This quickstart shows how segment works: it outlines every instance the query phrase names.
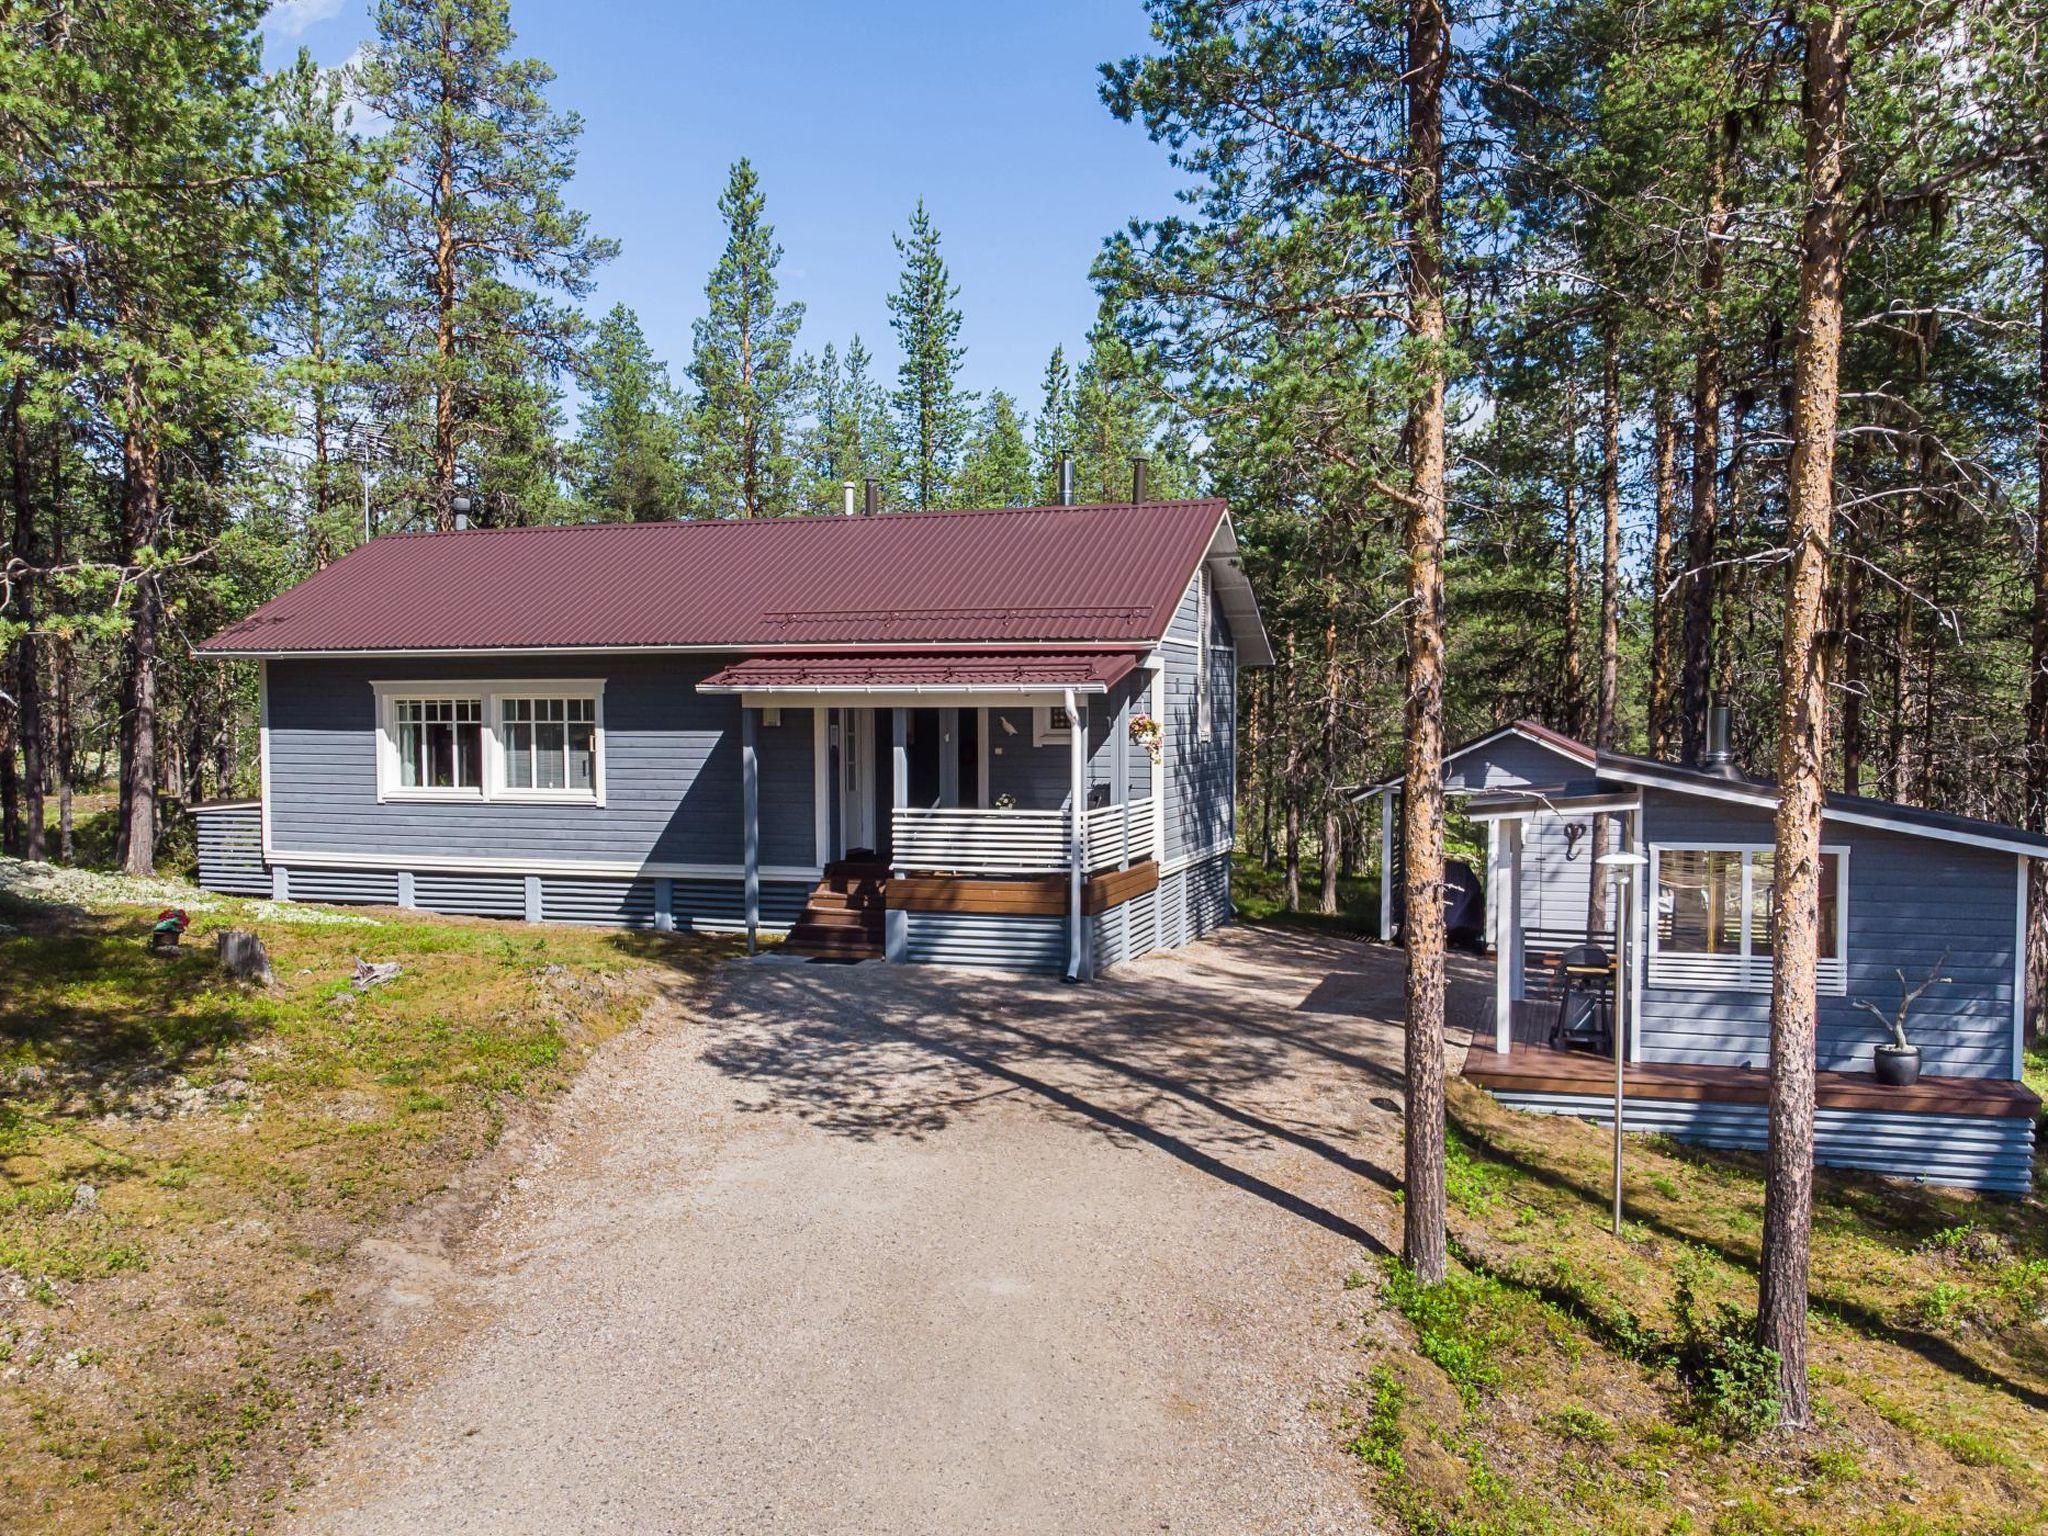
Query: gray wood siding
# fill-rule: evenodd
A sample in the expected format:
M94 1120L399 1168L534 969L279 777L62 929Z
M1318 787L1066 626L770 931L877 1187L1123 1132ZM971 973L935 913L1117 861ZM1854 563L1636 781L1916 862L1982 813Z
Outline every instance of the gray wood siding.
M1032 710L1023 708L989 709L989 797L1008 793L1020 809L1060 809L1068 803L1071 771L1067 744L1032 745ZM1130 701L1132 715L1144 712L1148 676L1140 670L1107 693L1087 700L1088 736L1087 784L1092 788L1113 784L1116 717L1123 702ZM1127 793L1134 799L1149 795L1151 762L1142 748L1131 746ZM971 792L973 765L963 765L962 789Z
M2022 1195L2030 1191L2033 1130L2028 1119L1855 1111L1823 1108L1816 1111L1816 1161L1822 1165L1865 1170L1944 1185ZM1642 1099L1628 1100L1624 1111L1626 1131L1665 1133L1675 1139L1713 1147L1761 1151L1766 1146L1767 1112L1764 1106ZM1532 1112L1562 1114L1612 1126L1612 1101L1591 1095L1502 1092L1495 1095L1505 1106Z
M1508 735L1461 756L1444 771L1445 789L1475 791L1486 789L1533 786L1558 787L1579 784L1589 788L1593 770L1584 764L1556 750L1518 735Z
M273 886L261 852L261 807L254 804L195 813L199 884L206 889L222 893L268 897Z
M295 853L369 853L416 856L423 867L442 857L736 865L742 860L737 699L699 695L694 687L722 661L701 657L588 656L427 661L402 659L273 661L269 666L270 796L273 847ZM493 680L604 676L605 806L376 801L374 681L477 678ZM764 865L814 865L812 713L788 709L781 725L759 732L761 856Z
M912 962L971 966L1039 973L1064 973L1068 959L1068 919L1054 916L1000 916L912 911L906 913L907 959Z
M1924 1052L1924 1070L1930 1074L2006 1078L2013 1076L2013 987L2017 885L2013 855L1829 822L1823 841L1849 848L1846 995L1819 998L1817 1055L1824 1070L1869 1071L1883 1031L1853 1000L1866 998L1890 1013L1899 998L1899 967L1916 985L1939 961L1953 982L1933 988L1917 1003L1909 1030ZM1641 1048L1644 1060L1766 1066L1769 994L1644 988ZM1770 844L1773 827L1767 811L1651 791L1645 795L1645 841L1672 847L1698 841Z
M1236 732L1235 659L1228 628L1218 605L1212 603L1207 647L1199 650L1183 644L1162 645L1165 702L1166 862L1227 849L1233 844ZM1194 639L1197 602L1195 581L1191 581L1168 632L1171 639ZM1196 681L1198 665L1208 667L1212 702L1212 738L1207 742L1200 741Z
M1583 941L1588 929L1590 879L1592 868L1591 816L1572 819L1546 815L1529 818L1524 824L1520 894L1521 922L1531 945ZM1573 848L1566 828L1575 823L1585 829ZM1604 936L1595 942L1612 943Z

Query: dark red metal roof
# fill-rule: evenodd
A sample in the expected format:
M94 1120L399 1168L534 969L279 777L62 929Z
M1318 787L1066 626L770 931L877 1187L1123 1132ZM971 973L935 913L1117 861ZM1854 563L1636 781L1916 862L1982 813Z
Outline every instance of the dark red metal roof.
M1092 692L1111 688L1138 666L1139 652L1044 652L1015 654L985 652L884 656L806 656L779 654L752 657L721 669L699 685L700 692L859 689L863 690L944 691L1059 689L1071 687Z
M723 521L577 525L378 537L200 645L211 654L281 655L330 652L656 647L833 649L1148 645L1159 639L1227 509L1221 499L1181 502Z

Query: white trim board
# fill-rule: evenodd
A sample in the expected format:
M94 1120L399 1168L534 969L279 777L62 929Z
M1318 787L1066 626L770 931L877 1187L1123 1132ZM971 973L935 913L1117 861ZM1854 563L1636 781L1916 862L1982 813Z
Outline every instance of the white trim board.
M623 878L744 879L745 865L526 858L497 859L455 855L350 853L318 850L264 850L267 863L289 867L400 870L428 873L550 875ZM824 875L822 866L762 865L759 871L761 880L816 883Z
M1823 821L1857 826L2017 854L2027 858L2048 859L2048 849L1991 834L1942 827L1829 806L1823 809ZM1663 776L1602 763L1598 776L1654 789L1739 804L1775 812L1779 796L1758 786L1714 785L1674 781Z
M822 707L835 703L875 708L904 708L981 707L994 698L1019 706L1061 702L1066 688L1021 688L1014 685L967 687L958 685L924 688L801 687L740 689L699 686L696 691L708 697L738 697L743 707L762 708L801 706ZM1099 695L1108 691L1099 685L1077 685L1074 692Z

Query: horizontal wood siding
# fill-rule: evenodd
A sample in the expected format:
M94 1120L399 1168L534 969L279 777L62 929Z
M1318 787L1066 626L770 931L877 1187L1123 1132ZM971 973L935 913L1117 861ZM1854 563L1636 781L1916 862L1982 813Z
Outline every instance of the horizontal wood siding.
M1009 794L1019 809L1064 809L1070 797L1071 765L1068 745L1063 742L1034 746L1031 708L989 709L989 797ZM1086 698L1089 721L1086 781L1091 790L1114 783L1114 725L1121 706L1128 701L1133 715L1145 712L1148 675L1141 668L1107 693ZM1131 798L1149 794L1151 761L1142 748L1132 744L1127 782ZM963 763L962 783L963 801L973 798L976 765Z
M912 911L906 914L906 958L912 962L984 967L1047 974L1064 973L1067 961L1067 920L1061 917L1007 916Z
M1826 1166L1859 1169L1938 1184L2023 1195L2030 1191L2033 1124L2025 1118L1974 1117L1821 1109L1816 1112L1816 1161ZM1626 1130L1667 1134L1675 1139L1713 1147L1761 1151L1766 1145L1767 1109L1761 1105L1639 1099L1624 1103ZM1526 1111L1569 1115L1612 1126L1611 1096L1496 1092L1501 1103Z
M544 921L644 928L653 928L656 904L656 882L652 879L618 880L571 880L543 877L541 883L542 917Z
M418 855L426 866L436 856L735 864L742 860L738 700L697 694L695 684L731 657L594 656L436 660L273 660L268 669L271 837L280 851ZM604 676L605 806L377 801L373 681L435 678L504 680ZM766 865L814 865L812 712L789 708L779 725L759 732L761 861Z
M261 805L249 804L194 813L197 840L198 882L205 889L226 894L268 897L273 886L261 852Z
M468 915L523 919L526 914L524 877L515 875L444 874L420 872L414 878L414 902L421 910L452 915Z
M1870 1071L1884 1032L1854 1001L1867 998L1890 1014L1899 999L1899 968L1916 985L1940 961L1953 982L1930 989L1916 1005L1910 1029L1930 1075L2011 1077L2016 876L2014 856L1890 832L1830 823L1823 841L1849 848L1847 986L1844 996L1822 995L1818 1009L1817 1061L1822 1070ZM1646 987L1643 994L1642 1059L1764 1067L1768 1053L1769 993ZM1646 841L1673 847L1698 842L1771 843L1773 824L1765 811L1647 790L1645 797Z
M1218 604L1212 603L1210 630L1205 647L1169 643L1161 647L1165 695L1164 730L1166 862L1230 848L1234 837L1235 734L1236 723L1235 666L1228 628ZM1201 742L1195 681L1197 666L1207 666L1211 681L1213 739ZM1196 585L1191 581L1169 630L1169 639L1195 640Z
M1144 955L1159 947L1158 907L1159 893L1154 889L1111 908L1090 919L1090 941L1094 967L1098 975L1117 965Z
M734 880L678 879L672 881L672 915L676 931L736 932L745 926L744 882ZM762 931L781 932L793 925L808 899L811 887L797 882L762 881L760 911Z
M1508 735L1464 755L1445 769L1444 780L1447 790L1474 790L1539 786L1560 788L1576 784L1591 789L1592 767L1561 752L1518 735Z

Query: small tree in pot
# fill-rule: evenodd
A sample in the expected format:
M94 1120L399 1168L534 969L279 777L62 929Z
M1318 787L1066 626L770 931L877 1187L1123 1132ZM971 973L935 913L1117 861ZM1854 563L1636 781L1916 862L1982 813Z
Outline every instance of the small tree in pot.
M1901 995L1895 1014L1889 1015L1869 1000L1855 999L1855 1006L1871 1013L1890 1031L1892 1039L1875 1049L1875 1075L1880 1082L1890 1086L1909 1086L1917 1081L1921 1071L1922 1051L1910 1039L1906 1030L1912 1006L1935 985L1948 983L1953 979L1942 973L1949 954L1945 951L1926 977L1916 985L1910 985L1902 968L1896 971L1900 981Z

